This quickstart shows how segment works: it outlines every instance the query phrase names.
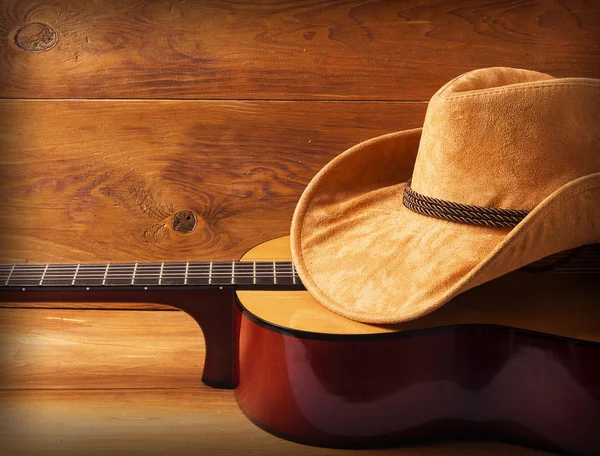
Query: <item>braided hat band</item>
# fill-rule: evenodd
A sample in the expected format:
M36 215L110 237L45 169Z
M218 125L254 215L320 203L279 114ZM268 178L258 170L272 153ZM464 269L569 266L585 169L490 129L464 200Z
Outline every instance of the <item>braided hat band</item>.
M430 197L418 193L413 190L410 185L410 181L408 181L404 191L403 200L404 206L413 211L428 216L462 223L501 227L514 227L528 215L529 211L523 210L515 210L462 204Z

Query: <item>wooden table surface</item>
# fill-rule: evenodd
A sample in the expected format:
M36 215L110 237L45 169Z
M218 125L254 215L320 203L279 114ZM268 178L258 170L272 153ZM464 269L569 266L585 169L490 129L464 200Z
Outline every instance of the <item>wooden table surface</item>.
M329 160L356 143L381 134L421 126L429 98L445 83L465 71L486 66L510 66L547 72L556 76L600 77L600 2L580 0L316 1L67 0L4 0L0 6L0 257L2 263L236 259L255 244L288 233L293 208L309 180ZM543 455L548 453L492 442L433 443L403 448L364 451L319 449L284 441L259 430L239 412L231 391L212 389L200 383L204 353L202 334L188 315L153 304L1 304L0 313L0 448L3 454L223 454L258 454ZM173 216L186 209L197 216L197 227L188 234L173 229Z

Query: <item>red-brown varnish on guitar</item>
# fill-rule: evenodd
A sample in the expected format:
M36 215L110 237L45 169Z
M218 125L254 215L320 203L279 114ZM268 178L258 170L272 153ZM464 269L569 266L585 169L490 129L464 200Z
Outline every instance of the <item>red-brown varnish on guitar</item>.
M401 445L428 439L483 438L514 442L548 450L578 454L600 454L600 253L596 245L569 265L544 272L516 271L461 295L438 310L417 320L386 327L355 322L336 315L321 306L305 291L238 291L239 346L236 397L243 412L258 426L280 437L317 446L346 447ZM242 260L290 259L287 237L264 243L248 252Z

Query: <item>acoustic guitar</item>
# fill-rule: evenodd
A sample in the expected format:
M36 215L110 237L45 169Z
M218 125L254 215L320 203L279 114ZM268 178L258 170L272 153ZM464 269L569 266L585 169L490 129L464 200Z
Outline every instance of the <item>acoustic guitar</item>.
M268 241L250 250L239 262L181 262L114 264L18 264L0 266L0 300L8 302L152 302L170 305L190 313L203 330L207 350L202 381L214 387L234 388L236 400L247 417L262 429L286 439L317 446L338 447L369 447L403 445L418 441L462 438L495 439L568 454L600 454L600 244L553 255L456 297L440 309L414 321L386 326L357 323L332 313L317 303L302 285L290 257L288 237Z

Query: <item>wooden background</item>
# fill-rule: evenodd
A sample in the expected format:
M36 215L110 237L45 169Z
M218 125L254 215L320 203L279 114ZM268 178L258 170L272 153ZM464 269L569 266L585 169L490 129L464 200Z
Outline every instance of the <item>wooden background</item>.
M0 262L236 259L256 243L288 233L293 208L308 181L329 160L357 142L388 132L421 126L429 97L443 84L464 71L487 66L510 66L547 72L555 76L600 77L600 2L580 0L313 1L69 0L1 0L0 15ZM1 454L137 454L152 452L170 454L366 454L361 452L316 449L280 440L257 429L237 409L231 391L213 390L200 384L204 344L199 330L187 315L152 305L76 306L6 304L0 310L0 421ZM508 445L482 442L456 442L375 451L384 454L417 455L450 454L547 454ZM18 47L14 39L22 26L42 22L59 35L57 45L44 52L29 52ZM184 209L195 213L199 225L186 235L172 229L173 214Z

